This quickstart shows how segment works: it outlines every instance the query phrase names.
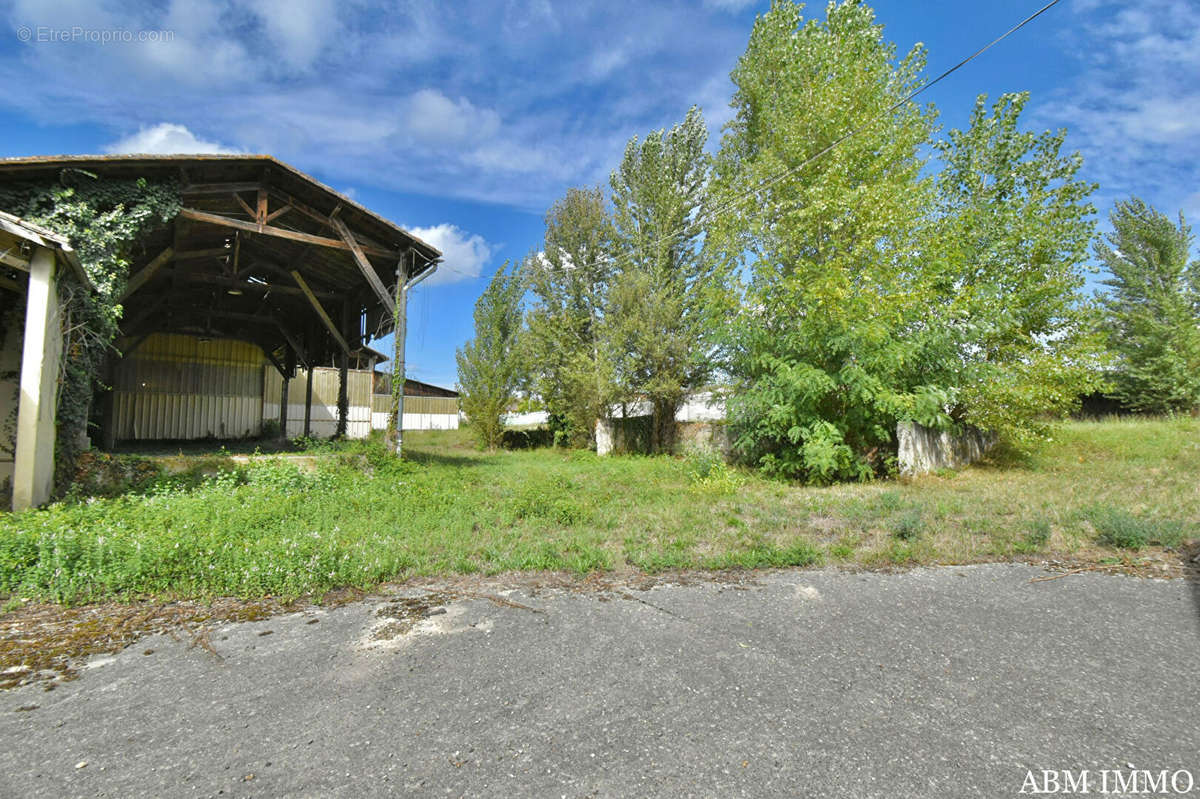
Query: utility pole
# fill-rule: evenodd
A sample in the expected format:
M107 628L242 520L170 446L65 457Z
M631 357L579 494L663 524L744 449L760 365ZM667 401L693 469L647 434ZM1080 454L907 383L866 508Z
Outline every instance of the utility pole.
M415 269L415 251L410 249L408 254L414 255L411 269L405 269L405 258L398 262L396 273L397 279L397 289L394 307L394 338L391 425L394 432L394 441L387 442L397 456L402 456L404 393L406 378L405 352L407 325L407 298L411 289L436 271L439 261L431 261L427 269L415 277L409 277Z

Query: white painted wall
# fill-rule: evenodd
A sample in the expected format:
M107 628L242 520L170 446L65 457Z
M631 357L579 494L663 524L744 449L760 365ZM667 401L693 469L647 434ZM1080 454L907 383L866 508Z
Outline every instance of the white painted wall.
M403 418L403 429L407 431L412 430L441 430L458 429L460 422L460 414L404 413ZM388 427L389 413L373 413L371 419L371 428L377 430L384 430Z

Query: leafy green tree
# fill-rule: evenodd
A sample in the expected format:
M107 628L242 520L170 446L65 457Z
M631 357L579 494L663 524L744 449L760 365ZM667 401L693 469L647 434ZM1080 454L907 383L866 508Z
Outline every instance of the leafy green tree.
M707 231L706 248L733 270L742 262L750 279L729 323L728 370L738 383L728 406L740 453L770 472L817 482L868 477L883 466L896 419L922 412L924 421L940 422L944 393L924 383L916 354L922 342L904 334L923 310L915 248L932 196L932 181L922 178L921 148L930 141L935 112L899 101L918 85L925 58L919 46L899 60L868 7L856 2L830 3L824 20L803 20L800 5L783 0L757 19L747 48L733 72L735 119L728 125L717 160L714 203L721 209ZM827 150L852 129L858 133Z
M522 300L525 289L519 272L507 261L497 271L476 304L474 314L475 336L456 352L461 406L481 448L495 448L500 445L504 429L503 416L514 399L526 368L519 342L522 328Z
M704 151L708 135L701 112L693 106L683 121L668 131L656 130L640 141L635 137L628 142L621 164L609 179L612 188L615 267L605 328L606 349L613 364L618 393L623 400L648 400L653 412L651 447L659 453L672 450L675 440L675 416L687 393L703 385L711 373L714 326L709 301L714 284L712 262L701 258L699 246L711 158Z
M1079 397L1098 388L1101 345L1091 325L1092 311L1084 297L1087 249L1094 232L1089 196L1096 185L1077 179L1081 156L1060 154L1066 131L1034 133L1019 129L1019 118L1028 94L1003 94L988 112L985 96L979 96L967 130L954 130L937 146L944 166L937 179L938 206L922 265L928 309L916 330L929 341L922 357L933 381L947 389L951 417L999 435L1018 447L1030 447L1049 436L1048 422L1076 408Z
M1187 410L1200 405L1200 262L1190 260L1193 235L1181 212L1177 224L1141 200L1134 198L1116 204L1110 215L1113 232L1095 243L1094 254L1113 276L1102 282L1111 289L1100 297L1109 347L1118 358L1114 395L1134 410L1160 413Z
M523 268L536 301L527 315L527 357L533 371L530 387L545 402L558 440L581 448L594 441L595 424L614 394L611 362L602 352L602 327L607 306L612 267L612 225L600 187L586 189L572 188L548 210L543 250L526 258Z

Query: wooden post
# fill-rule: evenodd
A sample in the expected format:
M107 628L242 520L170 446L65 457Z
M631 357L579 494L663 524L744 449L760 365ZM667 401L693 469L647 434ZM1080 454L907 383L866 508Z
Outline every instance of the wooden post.
M312 394L313 388L313 376L315 368L315 364L310 361L307 371L305 402L304 435L307 439L310 435L311 427Z
M348 376L349 354L347 349L343 349L339 354L338 415L336 434L337 438L345 438L347 431L349 405L348 392ZM343 302L342 317L343 339L348 342L352 337L350 329L351 304L348 299ZM354 332L353 337L357 347L357 332Z
M289 415L289 387L290 381L296 374L297 353L289 346L286 351L284 360L285 372L281 389L280 432L280 438L285 441L288 439L287 426Z
M110 352L105 357L103 369L104 383L104 389L101 401L101 417L102 421L101 438L101 448L108 453L113 451L116 443L115 414L115 392L116 356Z
M405 352L406 346L408 275L402 259L397 267L397 287L394 314L394 335L392 405L395 434L393 445L396 456L402 456L404 401L406 374Z
M12 510L17 511L41 505L49 500L53 487L56 432L55 422L58 375L62 346L55 268L56 256L52 250L39 246L30 258L30 275L26 298L26 311L19 384L20 388L12 483Z
M280 432L279 436L281 440L287 440L288 401L289 386L290 380L286 374L282 376L280 400Z

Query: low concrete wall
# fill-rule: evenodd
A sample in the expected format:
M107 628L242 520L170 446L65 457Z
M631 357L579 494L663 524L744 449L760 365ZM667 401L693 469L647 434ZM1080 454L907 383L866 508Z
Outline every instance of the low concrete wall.
M620 454L645 454L649 453L653 416L631 416L626 418L601 419L597 421L596 430L597 453L601 455ZM676 450L686 452L701 449L715 449L728 459L732 451L726 423L720 422L676 422Z
M974 428L967 427L960 435L954 436L947 432L935 430L912 422L902 422L897 425L898 463L900 475L911 476L927 473L942 468L960 468L980 458L997 443L995 437Z

